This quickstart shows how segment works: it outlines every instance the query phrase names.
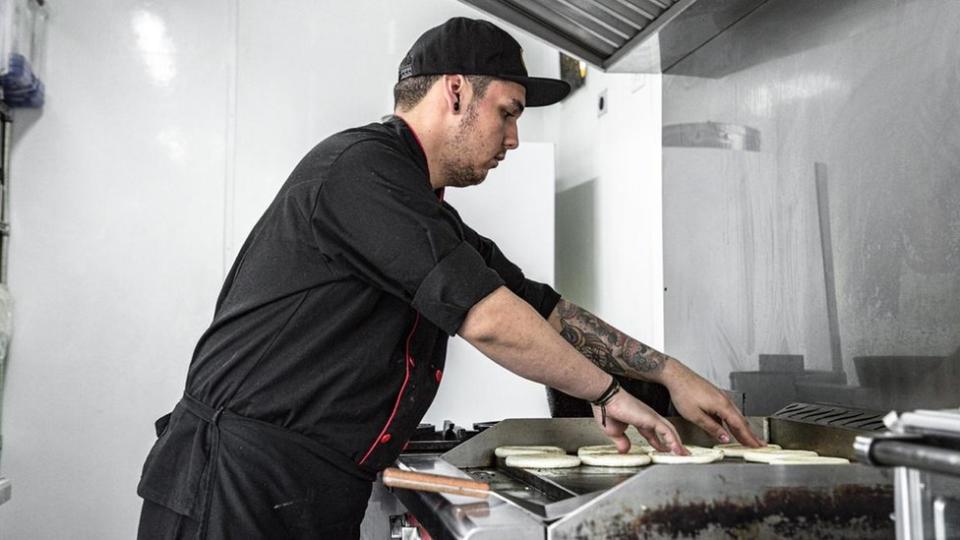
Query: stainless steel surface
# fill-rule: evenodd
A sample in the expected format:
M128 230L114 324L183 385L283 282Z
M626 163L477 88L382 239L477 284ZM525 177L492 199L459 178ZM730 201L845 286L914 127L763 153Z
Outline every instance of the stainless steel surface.
M793 403L776 412L772 418L788 420L801 423L832 427L844 428L855 432L880 432L886 429L883 421L884 413L828 405L804 403Z
M465 472L475 479L490 482L493 490L541 518L548 520L552 520L580 507L603 490L628 477L632 472L613 481L610 477L602 478L583 471L573 471L561 472L552 480L550 471L542 470L535 473L524 469L518 469L499 466L498 468L466 469Z
M886 474L862 465L781 467L756 464L731 463L711 465L664 466L651 467L592 501L588 506L549 526L548 539L610 538L888 538L892 531L889 515L892 505L892 489Z
M10 177L10 160L13 132L13 126L12 117L5 105L0 104L0 151L2 155L0 159L0 283L7 283L7 270L9 265L10 219L9 187ZM0 369L2 369L2 363L0 363Z
M858 436L880 433L885 430L881 413L824 405L801 403L796 403L785 407L769 418L769 437L786 448L806 448L812 441L816 441L816 449L823 454L855 460L859 459L854 450L854 442Z
M456 514L458 506L449 496L398 490L397 495L437 538L498 537L518 531L530 538L680 538L768 534L798 538L830 536L868 538L889 536L892 532L893 489L889 472L860 464L790 467L748 463L732 457L713 465L652 466L616 469L583 466L573 469L542 469L520 470L508 468L493 455L495 447L510 444L551 444L573 453L582 445L609 443L591 418L505 420L442 455L401 455L398 465L411 470L471 478L489 483L492 491L523 501L528 512L489 498L483 521ZM850 429L821 420L823 424L809 424L813 431L802 446L826 453L840 433L845 437ZM714 445L708 436L683 419L671 418L686 444ZM766 430L767 418L748 418L757 433L773 436L775 432ZM770 418L768 423L793 421L785 418ZM633 429L628 434L633 440L640 437Z
M563 418L561 419L507 419L480 433L465 443L443 454L442 458L454 466L461 468L471 468L488 467L495 463L494 451L498 446L511 445L554 445L562 448L569 453L575 453L580 446L606 444L610 441L597 429L595 420L591 418ZM634 430L630 431L638 438Z
M0 476L0 504L7 502L11 497L12 489L12 485L10 480L4 477Z
M662 132L662 143L664 147L709 148L713 148L746 151L760 151L761 145L761 135L759 130L751 127L732 124L712 122L702 123L688 123L665 125Z
M493 495L480 502L472 498L435 493L394 490L395 495L403 504L430 532L433 537L438 539L523 539L544 537L542 523L538 517ZM451 476L470 477L437 455L403 455L398 462L402 467L417 471Z
M871 454L873 460L876 464L884 466L903 466L960 477L960 451L934 447L925 444L888 440L877 439L872 447Z
M567 53L608 71L657 73L669 67L740 19L767 0L460 0L525 30Z
M901 540L960 538L960 441L960 409L945 410L920 410L901 414L889 413L884 420L890 431L873 437L858 437L855 445L857 454L863 461L882 467L891 467L895 475L895 496L896 536Z
M827 164L818 162L814 165L820 240L826 299L826 313L829 330L832 370L838 372L844 372L842 357L842 350L837 305L832 236L831 229Z
M949 538L960 538L960 501L958 498L937 497L934 503L934 537L938 540L945 540Z
M757 128L763 141L759 152L721 151L712 147L666 145L663 149L664 348L719 384L727 383L730 373L756 371L760 353L804 354L807 370L835 371L838 357L849 382L825 384L796 383L796 401L813 400L884 411L960 405L960 218L960 108L956 107L960 88L960 47L960 2L953 0L770 0L663 73L663 125L719 123ZM830 227L836 321L824 293L830 279L819 234ZM854 368L857 357L893 359L872 367L888 376L876 378ZM830 205L821 228L818 201Z

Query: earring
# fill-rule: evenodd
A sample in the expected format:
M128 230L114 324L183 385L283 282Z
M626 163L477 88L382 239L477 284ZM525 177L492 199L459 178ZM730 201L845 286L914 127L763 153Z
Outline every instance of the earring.
M459 101L457 102L455 102L453 106L454 111L458 112L460 109Z

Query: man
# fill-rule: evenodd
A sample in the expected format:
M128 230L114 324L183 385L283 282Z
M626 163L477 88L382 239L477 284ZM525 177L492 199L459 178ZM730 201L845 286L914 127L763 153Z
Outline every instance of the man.
M641 344L560 297L550 287L527 279L490 241L468 227L442 198L444 188L478 185L518 142L517 121L525 107L557 103L570 89L560 81L527 77L518 42L491 23L457 18L425 33L401 62L394 118L331 136L305 155L245 242L220 294L213 323L197 344L184 396L171 415L157 422L159 438L148 457L138 491L145 500L140 527L140 538L356 538L375 474L393 462L429 406L441 379L448 336L458 334L495 361L521 376L593 402L600 428L625 452L630 445L623 431L632 424L658 449L686 453L672 425L619 387L609 372L666 384L679 411L722 441L730 440L720 422L724 420L743 443L758 444L740 415L721 392L676 361Z

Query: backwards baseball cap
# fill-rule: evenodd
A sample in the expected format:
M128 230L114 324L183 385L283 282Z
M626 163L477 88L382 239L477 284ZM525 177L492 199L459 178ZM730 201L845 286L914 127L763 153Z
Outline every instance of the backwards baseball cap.
M487 21L462 18L452 18L443 24L426 31L413 45L400 64L398 81L422 75L460 74L467 75L484 75L519 83L526 88L526 106L533 107L549 105L558 102L568 95L570 87L566 82L556 79L529 77L522 56L522 50L518 42L504 30Z

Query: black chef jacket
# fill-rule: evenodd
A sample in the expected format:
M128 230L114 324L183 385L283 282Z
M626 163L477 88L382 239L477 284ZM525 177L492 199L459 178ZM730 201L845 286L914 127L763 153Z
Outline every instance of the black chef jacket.
M267 499L283 504L287 485L309 486L313 472L331 467L368 481L395 460L429 406L441 380L448 336L455 335L471 306L503 284L547 317L560 298L548 285L531 281L488 240L473 231L430 185L426 158L412 130L400 118L394 118L343 132L322 141L302 159L246 240L223 286L211 326L198 341L187 379L185 396L169 418L158 422L158 439L147 459L137 493L182 515L199 517L209 502L211 487L263 490Z

